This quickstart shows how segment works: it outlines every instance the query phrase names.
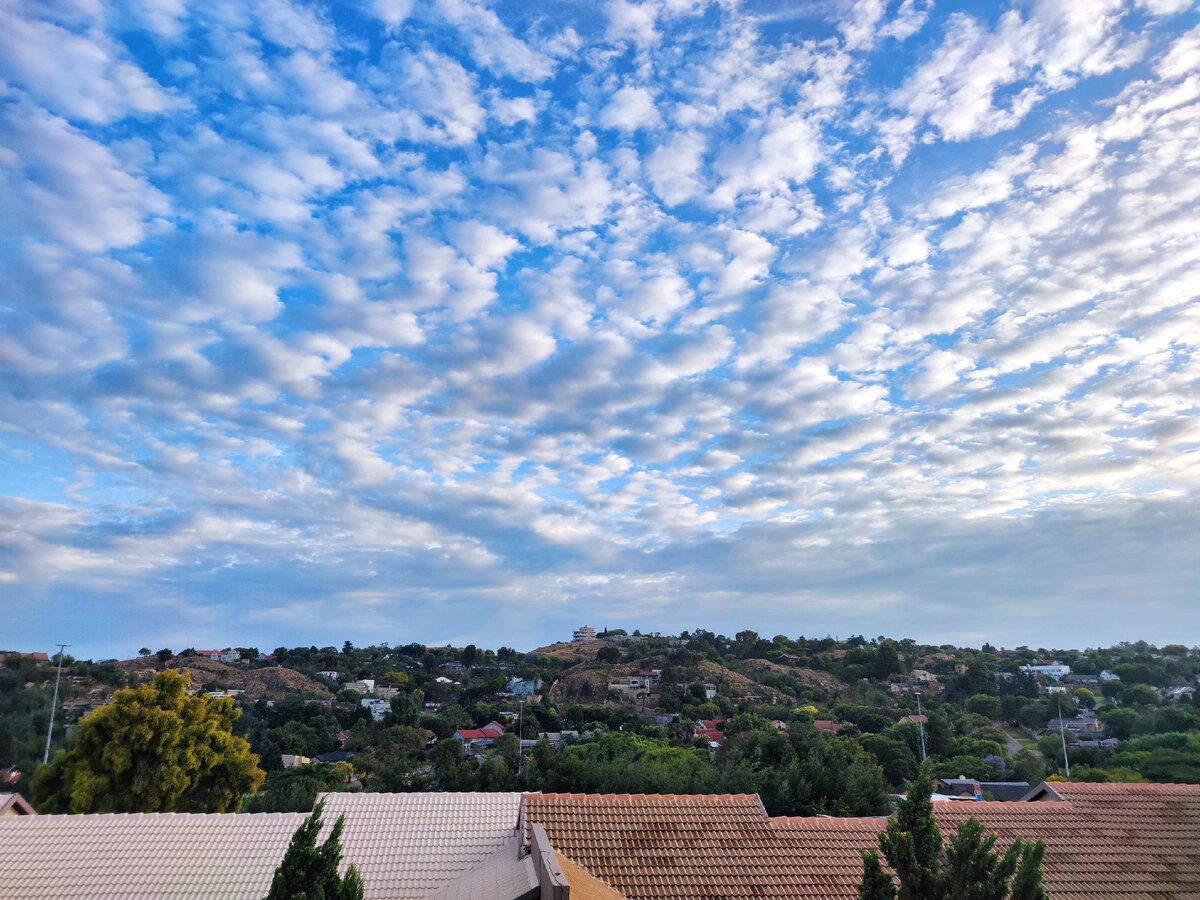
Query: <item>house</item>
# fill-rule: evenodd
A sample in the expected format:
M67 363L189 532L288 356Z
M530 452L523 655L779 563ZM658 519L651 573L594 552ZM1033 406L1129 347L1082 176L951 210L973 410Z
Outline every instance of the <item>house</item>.
M525 799L525 834L540 823L553 849L626 897L701 900L708 898L815 898L855 900L862 875L862 850L875 847L888 818L768 817L756 795L634 795L529 794ZM1054 783L1040 786L1020 800L935 803L934 815L945 835L971 816L979 818L987 832L998 832L1002 848L1018 836L1047 842L1043 866L1045 891L1056 900L1144 900L1149 897L1179 900L1200 894L1200 867L1195 864L1194 849L1200 837L1200 785Z
M11 816L28 816L37 814L33 807L18 793L0 793L0 817Z
M0 651L0 658L14 655L22 658L36 660L34 661L48 662L50 657L44 652L35 652L5 651Z
M376 682L375 679L361 679L347 683L345 687L356 691L362 694L374 694Z
M1057 732L1063 730L1072 734L1097 734L1105 732L1105 727L1098 721L1095 711L1084 711L1075 717L1066 717L1062 719L1056 718L1049 720L1046 727L1048 731Z
M477 747L492 746L497 738L505 732L505 726L493 720L479 729L462 729L455 731L452 737L465 743Z
M1106 669L1101 671L1099 678L1100 683L1106 683L1116 681L1120 681L1119 677Z
M354 864L362 876L365 900L652 900L759 900L855 900L862 875L862 850L876 846L887 817L769 817L757 795L634 795L506 793L329 793L321 795L326 825L344 815L343 865ZM266 894L274 871L304 813L0 816L0 896L8 900L72 900L108 896L140 900L257 899ZM1053 900L1182 900L1200 895L1200 870L1194 851L1200 839L1200 785L1043 783L1019 800L935 803L933 814L944 835L972 816L1006 848L1015 838L1044 841L1043 883Z
M1049 664L1029 665L1022 665L1018 667L1018 671L1030 674L1039 675L1044 675L1057 681L1071 673L1071 669L1069 665L1058 663L1047 663Z
M928 717L923 714L905 715L898 720L898 724L918 724L922 725L928 723Z
M579 735L578 731L571 730L559 732L539 732L538 737L538 741L545 739L552 749L559 749L565 742L570 743L578 740ZM537 741L532 742L535 746ZM529 742L523 741L523 744Z
M438 667L444 671L459 673L467 671L467 667L463 663L454 660L443 663Z
M818 719L813 721L813 726L819 730L832 733L836 733L841 727L838 723L832 720L822 720Z
M518 696L532 696L540 686L540 679L533 678L527 679L523 679L514 677L509 679L506 684L506 689L508 693Z
M338 750L325 753L313 757L313 762L328 763L348 762L359 754L355 752L351 751Z
M302 812L255 814L184 814L76 815L0 817L0 896L8 900L80 900L105 896L142 900L262 900L292 836L306 817ZM326 831L341 814L346 818L341 840L344 866L353 862L363 878L365 900L460 900L483 896L493 900L534 900L542 895L566 900L571 885L577 887L576 899L619 900L612 891L541 843L537 854L525 850L521 793L398 794L324 793Z
M335 681L339 681L342 677L344 673L334 670L322 670L315 673L319 676Z
M362 698L359 703L371 712L373 720L380 723L391 709L390 701L377 698Z
M954 779L934 778L934 793L948 800L958 800L983 801L986 795L990 800L1005 802L1014 802L1022 800L1030 791L1032 786L1027 782L983 782L963 776Z
M572 642L575 643L596 641L596 632L595 628L588 626L584 626L573 631Z
M210 650L197 650L195 655L202 656L217 661L228 663L235 663L239 660L240 655L235 649L227 649L222 651Z
M647 696L653 696L659 694L659 672L653 671L616 677L610 680L608 687L609 691L615 691L625 699L643 694Z

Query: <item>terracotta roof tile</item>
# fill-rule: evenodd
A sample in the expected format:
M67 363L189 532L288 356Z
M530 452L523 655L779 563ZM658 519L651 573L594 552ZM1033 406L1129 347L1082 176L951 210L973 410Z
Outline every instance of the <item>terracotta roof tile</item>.
M790 837L770 824L756 795L605 795L549 794L526 796L526 821L543 823L554 849L632 900L644 898L792 898L829 896L826 875Z
M1045 887L1053 900L1083 900L1087 898L1174 900L1200 897L1200 785L1055 784L1049 786L1063 800L1026 803L998 802L951 802L934 804L935 817L944 835L954 831L959 823L975 815L988 831L1000 834L999 846L1006 846L1016 837L1045 840L1047 847L1043 865ZM844 886L851 877L855 886L862 872L857 848L878 846L874 834L883 825L880 820L777 818L771 823L793 834L800 847L823 856L822 869ZM830 897L855 897L852 886Z
M766 818L755 796L584 795L554 794L526 797L527 822L542 822L556 851L632 900L659 898L678 900L722 898L854 898L861 875L860 850L877 846L877 834L887 821L881 818ZM963 802L935 804L935 815L946 834L973 814L1001 838L1002 847L1018 836L1047 841L1044 875L1047 890L1054 899L1177 900L1200 898L1200 785L1095 785L1053 784L1049 802Z

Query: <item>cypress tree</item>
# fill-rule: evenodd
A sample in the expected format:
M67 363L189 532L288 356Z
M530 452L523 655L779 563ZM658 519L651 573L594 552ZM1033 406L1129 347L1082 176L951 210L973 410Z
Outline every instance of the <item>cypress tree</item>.
M322 826L321 816L325 801L321 801L295 832L282 861L275 871L267 900L363 900L363 884L354 865L349 866L344 876L339 876L338 867L341 857L340 837L344 826L344 816L339 816L326 840L318 847L316 840Z

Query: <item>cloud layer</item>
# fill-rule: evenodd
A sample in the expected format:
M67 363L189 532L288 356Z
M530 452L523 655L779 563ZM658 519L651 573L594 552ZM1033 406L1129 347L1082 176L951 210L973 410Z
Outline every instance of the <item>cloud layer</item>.
M533 647L580 624L904 635L1040 644L1174 638L1200 627L1200 419L1200 17L1188 2L1018 3L989 15L911 0L816 4L790 18L753 4L668 0L590 4L381 3L329 8L300 2L215 0L194 10L163 3L0 3L0 596L13 640L41 648L62 639L102 656L142 645L438 640Z

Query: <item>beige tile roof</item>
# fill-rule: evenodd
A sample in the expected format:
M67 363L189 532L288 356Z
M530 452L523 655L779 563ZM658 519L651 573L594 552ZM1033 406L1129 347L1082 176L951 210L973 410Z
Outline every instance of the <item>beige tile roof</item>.
M324 819L328 825L345 813L346 823L342 838L343 856L357 865L364 882L364 900L416 900L427 897L481 863L487 856L506 849L517 832L522 794L514 793L334 793L322 795L326 802Z
M19 793L0 792L0 816L13 815L37 815L36 811Z
M460 875L448 884L428 895L427 900L517 900L528 895L536 895L540 890L532 858L518 855L523 842L520 834L514 830L508 843L475 866Z
M0 817L0 896L8 900L65 900L112 897L127 900L194 900L201 898L228 900L258 900L267 893L273 873L304 814L213 815L191 814L104 814Z

